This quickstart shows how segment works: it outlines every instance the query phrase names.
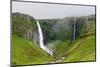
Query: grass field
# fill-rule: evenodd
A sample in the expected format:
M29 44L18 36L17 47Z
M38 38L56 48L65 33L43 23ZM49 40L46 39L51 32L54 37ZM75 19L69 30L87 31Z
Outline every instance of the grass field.
M51 62L53 58L47 53L40 48L39 49L39 45L38 47L35 43L32 43L31 41L23 39L15 35L13 35L12 38L12 63L15 64L19 65L32 64L40 64L47 63Z
M67 52L66 50L66 56L65 54L66 58L65 57L64 62L70 62L83 61L94 61L95 59L95 36L91 35L92 36L85 37L80 39L76 39L78 40L74 43L73 44Z
M90 36L75 40L70 46L67 45L66 47L66 42L61 43L60 41L58 44L62 45L58 47L56 44L56 51L54 56L53 57L48 54L40 48L34 43L32 43L32 42L21 38L15 35L13 35L12 40L12 60L13 64L21 65L28 64L43 64L52 62L53 60L57 60L57 57L62 57L62 56L66 58L61 61L58 63L63 62L71 62L86 61L95 61L95 36L92 35ZM53 58L54 57L56 58Z

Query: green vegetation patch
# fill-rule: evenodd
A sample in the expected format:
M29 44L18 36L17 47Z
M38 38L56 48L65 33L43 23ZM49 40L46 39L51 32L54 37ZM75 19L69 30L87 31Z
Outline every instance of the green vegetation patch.
M48 54L40 48L38 47L40 46L38 46L34 43L28 40L26 40L15 35L13 35L12 38L12 63L15 64L19 65L23 65L26 64L24 65L29 64L42 64L51 62L53 58Z

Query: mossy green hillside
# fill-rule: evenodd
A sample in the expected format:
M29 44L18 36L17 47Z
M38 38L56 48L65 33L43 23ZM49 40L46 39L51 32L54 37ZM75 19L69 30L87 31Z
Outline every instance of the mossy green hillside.
M40 46L38 46L34 43L29 40L26 40L15 35L13 35L12 38L12 63L15 64L19 65L30 64L42 64L51 62L53 58L47 53L40 48L38 47Z

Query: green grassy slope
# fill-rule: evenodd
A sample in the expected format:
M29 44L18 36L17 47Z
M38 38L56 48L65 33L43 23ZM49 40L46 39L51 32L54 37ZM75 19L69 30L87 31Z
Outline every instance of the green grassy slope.
M70 46L68 41L58 41L60 40L57 41L53 43L54 45L54 57L57 58L58 56L58 58L63 56L63 55L66 51L69 46Z
M95 59L95 36L93 35L79 39L76 39L78 40L74 43L73 44L67 52L65 56L66 56L66 59L65 57L64 62L69 62L82 61L94 61Z
M32 41L26 40L15 35L13 35L12 38L12 63L15 64L19 65L30 64L39 64L48 63L52 61L52 57L49 55L35 44L35 43L30 42Z

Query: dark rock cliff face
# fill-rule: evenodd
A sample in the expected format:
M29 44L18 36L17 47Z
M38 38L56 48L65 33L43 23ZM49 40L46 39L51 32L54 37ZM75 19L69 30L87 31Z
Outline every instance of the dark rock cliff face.
M36 20L31 16L25 14L19 13L13 13L12 16L12 33L21 37L25 39L31 40L36 42L38 39L38 34L37 29Z
M46 43L50 41L57 40L68 40L72 41L73 40L73 36L74 36L73 34L74 32L75 34L75 38L78 38L79 37L81 33L81 29L85 27L86 23L87 23L86 18L80 18L82 17L77 18L75 17L71 17L73 18L69 18L57 19L42 19L38 20L40 23L43 31L44 39L45 44ZM74 27L75 28L75 32L74 31ZM75 26L74 24L75 22Z

